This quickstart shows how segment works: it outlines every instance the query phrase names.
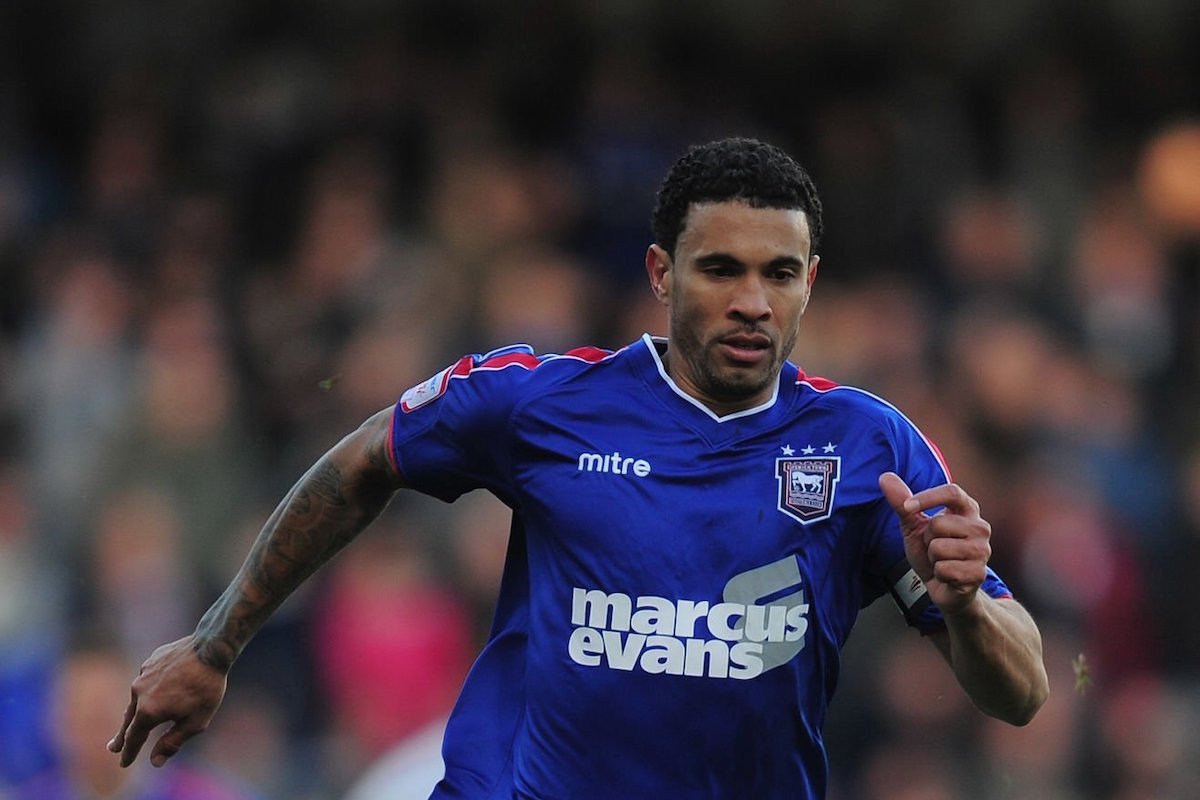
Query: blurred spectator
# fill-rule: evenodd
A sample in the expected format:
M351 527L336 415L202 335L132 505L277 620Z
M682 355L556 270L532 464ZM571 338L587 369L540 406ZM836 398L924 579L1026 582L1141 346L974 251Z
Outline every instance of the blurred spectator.
M1027 726L1019 729L994 724L989 720L983 722L980 749L986 755L980 764L982 774L981 791L973 793L988 800L1083 800L1085 796L1076 783L1076 772L1084 747L1082 733L1088 722L1088 711L1098 687L1091 683L1080 683L1075 664L1087 663L1089 651L1071 632L1072 628L1051 623L1043 626L1045 659L1052 689L1049 699L1036 719ZM1082 653L1086 662L1076 662Z
M857 278L891 267L906 238L901 215L890 212L899 205L898 154L896 132L887 109L873 99L870 90L850 86L814 110L808 124L815 142L812 151L817 170L815 175L825 207L850 213L826 214L831 220L823 237L822 247L826 254L837 254L829 263L837 275Z
M995 187L981 187L955 196L946 205L940 233L944 274L940 277L957 299L996 295L1026 302L1035 302L1037 289L1045 288L1044 276L1039 274L1041 259L1040 225L1033 211L1018 198Z
M328 728L328 699L317 676L313 643L315 607L323 597L319 583L311 582L295 593L267 622L237 662L235 680L211 729L219 735L198 741L205 759L281 800L301 800L326 797L329 789L320 754ZM231 534L220 555L222 584L227 583L237 571L272 509L252 504L231 528ZM215 599L222 587L210 587L205 604Z
M321 686L330 701L331 769L343 783L350 780L362 767L424 726L448 714L475 652L469 618L462 601L430 579L429 571L412 542L381 526L363 535L332 567L314 619L313 648Z
M324 783L325 776L315 766L319 762L303 740L292 739L283 703L273 695L247 682L247 686L231 691L222 705L221 714L198 744L196 756L207 764L270 797L304 800L326 796L328 788ZM245 671L239 669L239 680Z
M11 800L253 800L255 793L188 759L157 769L144 765L123 770L99 742L111 735L112 720L124 712L126 689L133 668L122 652L109 644L84 642L73 645L58 667L50 708L46 710L52 720L57 762L54 767L12 788Z
M1060 626L1075 633L1097 676L1107 683L1115 683L1136 674L1157 669L1161 663L1159 620L1150 613L1149 578L1119 528L1120 518L1091 487L1053 460L1025 462L1022 475L1009 484L1015 513L1009 520L1015 566L1022 578L1025 600L1038 612L1045 625Z
M38 279L33 290L40 307L21 343L18 370L14 377L24 418L37 515L47 534L38 541L44 555L75 553L89 514L98 502L108 452L131 430L136 351L132 336L138 298L128 279L127 266L118 262L104 247L79 235L62 234L45 243L31 267Z
M960 766L946 759L933 756L928 748L909 740L892 740L866 760L857 792L847 796L867 800L955 800L970 794Z
M1200 192L1196 189L1200 184L1200 127L1194 118L1172 124L1152 135L1143 144L1136 175L1139 191L1155 221L1156 227L1173 238L1183 239L1194 238L1200 233Z
M974 747L973 737L983 715L974 710L957 685L951 671L931 643L904 627L894 609L878 601L863 612L844 649L843 668L837 692L830 707L825 737L828 744L831 769L830 800L889 797L888 792L914 791L914 798L927 791L930 797L960 797L974 767L970 757Z
M621 347L641 337L643 333L662 337L666 337L666 321L665 308L654 296L647 286L638 285L634 288L627 290L616 304L618 311L611 330L606 331L607 340L601 343L609 347Z
M492 615L500 587L509 541L512 512L492 495L482 492L471 492L457 500L453 506L455 513L451 525L451 554L449 560L449 578L471 613L474 641L478 648L485 643L492 622Z
M988 449L993 460L1009 465L1017 465L1034 450L1039 440L1046 412L1042 388L1048 376L1053 375L1055 354L1061 346L1060 337L1026 307L1012 303L1011 299L998 299L986 294L982 299L957 307L942 342L948 357L948 387L957 402L963 405L972 434Z
M111 632L126 653L149 653L160 644L176 639L190 631L200 604L198 574L184 552L181 512L170 496L157 487L143 484L131 486L122 492L111 496L99 513L95 534L88 552L91 584L79 603L78 616Z
M680 124L684 116L678 107L683 98L674 93L666 74L656 69L648 44L644 50L632 45L626 36L641 27L637 22L617 23L621 11L611 8L606 11L621 34L613 39L612 49L600 55L583 91L582 108L575 124L577 131L573 145L573 161L577 174L578 205L583 216L577 224L574 239L583 256L595 267L604 282L620 289L645 288L641 266L650 235L649 215L658 181L685 146L711 137L704 132L704 115L697 115L689 126Z
M154 232L160 227L164 196L168 189L163 172L166 121L159 110L148 104L123 102L114 97L102 111L88 144L83 201L88 222L103 230L118 257L140 266L150 254Z
M0 787L29 776L51 763L53 757L42 712L50 687L50 674L66 625L63 596L71 573L65 565L53 566L39 561L33 508L28 476L21 468L0 460L0 710Z
M467 136L463 142L452 140L441 155L430 198L428 223L435 239L447 249L451 259L476 274L487 270L492 255L497 251L533 240L543 240L557 228L556 214L567 210L562 194L570 185L561 179L539 180L536 165L501 147Z
M1153 797L1165 800L1183 800L1197 796L1200 786L1200 724L1200 699L1194 694L1169 685L1153 674L1141 674L1105 690L1099 721L1100 745L1096 785L1105 787L1106 797L1116 800Z
M481 348L490 349L517 342L527 342L540 352L563 352L583 341L591 341L598 322L594 311L605 302L602 291L584 267L574 262L567 254L548 249L525 247L498 254L490 263L481 284Z
M132 405L138 415L138 426L107 453L106 490L116 492L131 483L150 481L163 490L177 508L178 548L204 581L216 581L216 558L242 503L251 496L251 476L256 468L256 451L237 414L237 387L219 310L209 297L196 296L157 305L147 316L137 361L136 396Z
M1091 361L1107 374L1135 381L1152 380L1161 374L1174 348L1170 318L1171 274L1166 254L1147 223L1131 189L1103 186L1097 188L1090 208L1086 208L1074 245L1071 263L1072 296L1080 303L1075 312L1083 329Z
M53 641L64 622L59 615L66 576L64 568L43 569L37 550L37 531L29 475L19 466L0 460L0 656L17 657L31 647L35 649L47 642Z
M371 764L364 774L354 782L343 800L392 800L396 798L415 798L428 797L445 772L441 749L445 727L444 720L435 720L423 729L407 737Z
M1174 608L1187 597L1188 576L1200 566L1200 444L1193 442L1180 458L1179 475L1180 498L1179 525L1168 549L1164 551L1162 561L1157 564L1161 580L1153 586L1159 608ZM1200 626L1171 626L1163 642L1169 666L1177 677L1186 677L1200 674Z
M877 272L869 277L847 282L839 273L837 262L827 265L822 261L821 282L815 288L822 302L812 304L805 315L793 359L811 375L827 376L841 383L882 391L885 382L918 369L930 348L935 325L922 311L934 302L918 281L890 272ZM823 280L827 274L831 278L827 284Z
M387 164L381 149L355 139L338 143L324 160L313 168L299 225L287 259L277 269L257 271L243 278L237 304L251 366L250 412L267 426L266 435L279 446L269 453L273 467L294 478L311 461L311 453L330 446L321 435L347 425L346 413L364 413L361 399L347 410L337 405L343 393L331 391L344 377L353 376L351 392L380 392L369 400L374 407L393 401L398 393L457 355L429 338L440 329L453 330L461 311L463 291L456 263L441 256L425 237L405 238L392 229L389 214L398 188L389 183Z

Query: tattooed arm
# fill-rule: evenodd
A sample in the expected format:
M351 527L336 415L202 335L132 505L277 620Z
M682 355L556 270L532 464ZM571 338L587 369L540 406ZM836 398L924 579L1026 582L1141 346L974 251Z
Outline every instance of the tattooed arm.
M254 635L284 600L320 567L328 561L382 512L402 482L388 458L391 409L377 413L318 460L290 491L265 524L234 580L203 616L193 634L159 648L146 660L131 687L131 699L119 731L107 745L112 752L119 753L122 766L132 764L153 729L166 722L173 723L152 748L150 760L159 767L194 735L205 730L224 697L228 670Z

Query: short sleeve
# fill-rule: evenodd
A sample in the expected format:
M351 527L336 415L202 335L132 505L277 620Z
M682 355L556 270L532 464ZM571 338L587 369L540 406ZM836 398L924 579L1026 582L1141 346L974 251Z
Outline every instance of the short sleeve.
M923 583L908 563L898 518L881 493L868 515L871 532L864 577L867 584L864 597L870 600L886 592L891 596L908 624L924 634L944 627L944 620L939 609L931 601ZM896 410L880 430L881 445L891 456L891 465L883 465L901 476L914 493L950 482L951 474L939 450L916 426ZM1012 597L1011 592L1002 579L989 567L981 590L996 598Z
M511 428L508 422L515 407L531 389L531 377L540 360L527 345L514 345L485 354L467 355L402 394L394 409L391 436L392 458L409 487L448 502L476 488L488 488L502 498L511 496Z

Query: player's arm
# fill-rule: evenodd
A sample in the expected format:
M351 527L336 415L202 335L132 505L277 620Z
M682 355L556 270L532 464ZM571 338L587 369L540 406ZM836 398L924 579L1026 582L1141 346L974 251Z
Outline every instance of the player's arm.
M1027 724L1047 698L1048 684L1043 664L1041 638L1033 619L1019 603L1011 599L995 599L983 592L977 592L973 601L962 611L944 615L947 629L931 633L930 637L951 666L959 682L977 707L992 716L1017 725Z
M403 483L389 457L391 409L386 409L373 416L326 453L298 481L268 519L236 576L189 636L158 648L145 662L131 688L131 700L119 730L107 746L119 754L122 767L132 764L153 729L164 723L173 723L152 748L151 761L158 767L177 752L188 739L206 728L224 697L227 673L250 640L285 599L374 520Z
M1034 621L1024 608L1011 599L995 599L980 589L986 577L990 553L990 525L980 516L978 504L960 487L950 483L914 494L896 473L885 473L880 479L880 488L900 520L909 564L925 584L931 600L937 604L947 625L945 631L931 634L934 642L949 662L959 682L973 702L987 714L1019 726L1030 721L1048 696L1048 681L1043 662L1041 636ZM942 510L932 516L926 512L940 506Z

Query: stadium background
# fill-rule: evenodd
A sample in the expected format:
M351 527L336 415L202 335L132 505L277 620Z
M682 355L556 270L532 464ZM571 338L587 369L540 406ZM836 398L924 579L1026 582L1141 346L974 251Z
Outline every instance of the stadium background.
M616 347L662 323L641 272L655 183L688 143L729 134L757 135L785 146L811 168L828 209L823 269L795 359L810 372L870 388L895 402L932 436L994 524L994 563L1042 623L1053 696L1034 724L1019 730L988 722L967 706L932 648L907 632L885 601L868 610L852 640L828 729L836 800L1046 798L1123 800L1200 797L1200 626L1195 622L1193 576L1200 564L1200 107L1200 7L1189 0L1012 2L591 2L434 0L275 3L222 0L13 2L0 4L0 792L56 760L55 675L73 640L101 635L136 665L158 644L184 635L231 575L268 512L309 463L360 420L459 355L523 339L550 352L584 342ZM441 718L486 628L508 524L496 502L474 495L451 507L403 495L376 526L283 608L243 657L214 728L192 744L189 757L273 798L336 799L381 755ZM118 724L124 688L108 725L81 733L100 749Z

